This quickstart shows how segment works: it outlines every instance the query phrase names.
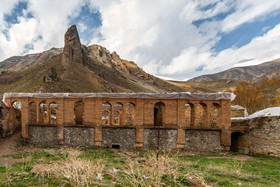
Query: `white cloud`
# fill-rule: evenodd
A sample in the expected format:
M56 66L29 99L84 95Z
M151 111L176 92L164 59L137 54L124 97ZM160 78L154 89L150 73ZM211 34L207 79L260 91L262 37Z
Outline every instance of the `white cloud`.
M103 37L100 38L94 37L91 43L98 43L107 47L112 51L117 51L124 58L135 61L148 72L162 76L178 77L183 78L200 73L208 73L229 68L240 62L256 63L276 57L277 46L273 46L274 40L271 47L267 45L267 36L263 36L263 39L259 43L254 40L239 49L233 48L226 49L217 54L217 52L211 50L221 38L220 33L232 31L241 25L245 23L254 21L262 16L267 16L280 7L280 4L273 0L264 1L260 0L230 0L218 1L220 0L208 1L199 0L187 1L179 0L175 2L170 0L161 1L161 3L155 3L152 1L134 0L136 1L122 0L109 2L99 1L93 1L92 6L99 8L102 18L103 24L99 31ZM228 13L230 10L232 13L226 16L225 20L210 19L205 21L197 27L193 25L194 21L212 18L218 15ZM194 72L203 67L203 71L195 73ZM265 50L261 50L262 46L266 46Z
M202 65L204 65L206 61L207 62L211 55L209 52L199 52L197 48L191 47L190 48L183 50L180 55L172 59L171 63L167 65L161 67L160 73L164 75L168 75L181 74L183 73L186 74L190 73L194 71Z
M32 53L41 52L48 49L52 47L63 47L64 43L64 34L68 27L71 20L80 14L81 8L86 2L86 0L70 0L72 1L64 0L39 0L4 0L3 5L1 0L0 13L0 37L1 41L0 46L0 61L13 55L20 55L27 52ZM7 27L8 23L3 19L5 14L10 14L12 10L20 1L26 1L28 6L27 10L23 10L23 16L18 18L19 19L19 23ZM33 49L29 50L25 48L27 44L33 46ZM26 18L26 17L30 12L34 18L28 19ZM6 29L7 35L3 34L3 28Z
M34 43L36 47L32 52L39 52L48 49L52 47L62 47L64 43L64 34L67 30L70 19L76 17L79 13L81 6L84 5L84 0L70 0L72 1L64 0L39 0L41 1L35 0L29 0L28 9L39 22L38 27L38 31L42 38Z
M260 16L265 16L272 12L280 9L280 4L279 0L240 0L236 2L236 8L235 6L236 11L224 19L222 25L222 31L224 32L228 32L233 30L237 27L247 22L251 22L255 21L256 18L260 18Z
M153 73L158 72L160 65L154 63L162 62L164 64L171 62L173 58L179 55L181 51L193 46L198 46L208 50L210 46L206 43L210 40L209 36L200 33L200 30L185 19L185 15L186 9L184 0L175 1L168 0L160 2L135 0L136 1L125 0L121 1L115 1L106 5L96 3L94 5L99 8L102 16L103 24L100 30L103 38L93 38L92 43L98 43L106 47L112 51L117 51L121 57L135 61L148 72Z
M82 23L78 23L78 26L81 32L83 32L87 30L87 26L86 25Z
M181 55L174 58L171 63L166 66L160 66L162 75L177 76L183 73L187 75L190 74L193 76L197 76L203 74L215 73L222 70L232 67L236 67L254 65L279 58L280 58L280 45L279 47L280 39L280 24L279 24L262 36L255 38L249 43L239 48L232 48L226 49L220 52L216 55L213 53L200 51L196 48L192 48L182 52ZM199 72L195 72L196 67L197 68L201 66L204 68ZM179 78L184 79L184 75Z
M216 67L222 66L222 64L226 62L229 65L237 66L252 65L258 64L264 62L278 58L280 58L280 45L279 47L280 39L280 24L279 24L262 36L255 38L249 43L248 44L237 49L231 49L222 51L207 68L212 69ZM243 61L247 61L243 63L238 63ZM213 67L210 66L212 65Z
M8 57L16 55L18 55L24 51L27 44L28 45L32 45L33 43L36 39L37 35L38 21L32 18L30 19L24 18L20 18L19 23L12 25L12 26L7 33L7 36L1 33L0 36L0 48L2 52L1 56L5 56Z
M13 8L18 2L20 0L1 0L0 13L0 32L1 32L5 29L6 29L7 25L8 24L4 22L4 15L6 14L10 14Z
M71 20L79 15L82 6L88 3L92 11L99 10L102 18L102 26L94 30L92 34L91 43L98 43L112 51L116 51L123 58L134 61L147 72L163 76L183 79L201 73L213 72L234 66L248 64L254 64L279 57L279 25L270 30L271 26L263 29L268 32L263 36L254 39L246 45L239 48L229 48L217 53L213 48L224 34L234 30L243 24L261 19L275 12L280 9L280 3L276 0L215 0L211 1L199 0L179 0L175 2L171 0L154 1L144 0L70 0L22 0L28 2L28 7L17 24L7 27L8 23L4 21L4 15L11 13L12 8L21 0L2 0L0 8L0 60L15 55L19 55L26 52L26 45L33 45L33 49L28 52L40 52L53 47L63 47L64 34L68 27ZM81 23L77 23L80 30L86 32L88 26ZM206 20L196 27L193 21ZM225 16L224 20L215 19L221 14ZM31 12L34 18L25 18ZM202 67L203 71L197 72ZM7 33L3 34L5 28ZM232 13L227 15L228 11Z

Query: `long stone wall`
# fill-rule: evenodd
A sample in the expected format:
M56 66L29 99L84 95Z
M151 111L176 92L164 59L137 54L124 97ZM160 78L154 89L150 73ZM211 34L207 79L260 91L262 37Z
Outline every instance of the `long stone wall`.
M12 93L4 95L5 101L11 105L9 126L13 126L18 116L20 116L21 127L22 131L22 137L30 142L35 144L50 145L61 144L59 145L75 146L129 148L154 148L175 149L177 148L184 149L185 145L185 130L214 130L221 131L219 141L219 145L228 150L230 143L229 138L231 93L194 94L184 92L180 93L154 94L150 93L40 93ZM21 106L19 110L15 110L14 105ZM207 144L208 141L199 141ZM18 111L21 115L16 115Z

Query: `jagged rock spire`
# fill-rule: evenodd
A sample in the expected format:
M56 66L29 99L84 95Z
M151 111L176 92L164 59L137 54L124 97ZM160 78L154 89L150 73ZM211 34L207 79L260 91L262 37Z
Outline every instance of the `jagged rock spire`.
M76 25L72 25L67 31L65 34L65 43L63 52L66 58L70 62L83 64L83 57L82 48L77 30Z

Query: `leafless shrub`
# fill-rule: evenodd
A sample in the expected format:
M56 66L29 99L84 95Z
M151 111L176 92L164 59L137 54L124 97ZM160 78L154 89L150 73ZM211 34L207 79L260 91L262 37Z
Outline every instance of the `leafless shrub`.
M59 179L65 183L65 184L69 184L75 186L85 186L96 185L100 183L100 182L103 178L103 174L105 167L105 166L100 159L94 163L92 161L79 158L74 153L72 156L70 153L69 157L65 160L50 164L38 164L33 167L32 172L43 178L52 176Z
M119 183L125 186L162 186L166 185L162 180L164 176L170 183L180 186L180 184L176 181L178 174L179 176L178 170L179 164L175 154L173 154L173 157L170 157L169 153L158 154L157 152L151 151L147 156L147 158L144 163L139 164L139 162L132 160L128 160L128 166L121 171L119 171L122 177L118 177L114 175Z

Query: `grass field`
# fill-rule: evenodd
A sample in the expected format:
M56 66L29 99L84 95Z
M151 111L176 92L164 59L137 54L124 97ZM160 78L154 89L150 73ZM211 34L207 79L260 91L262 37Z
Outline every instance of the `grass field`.
M254 156L226 153L228 154L208 155L196 155L185 152L129 151L111 150L106 149L45 147L41 148L26 149L4 157L17 160L13 165L0 167L0 186L203 186L207 185L212 186L280 186L280 159L260 155Z

